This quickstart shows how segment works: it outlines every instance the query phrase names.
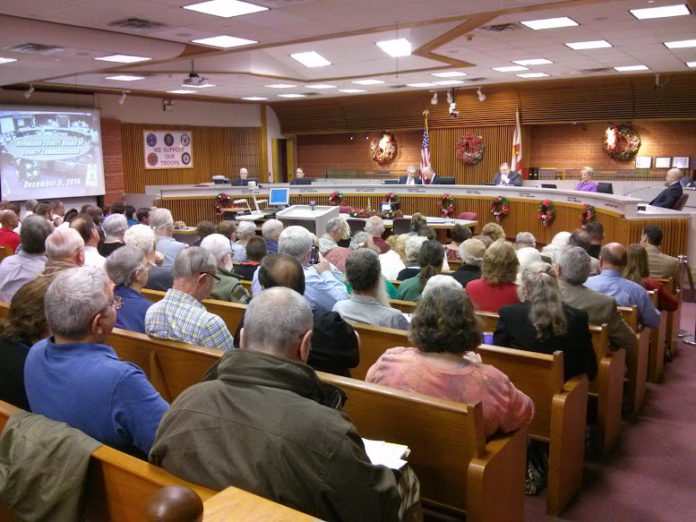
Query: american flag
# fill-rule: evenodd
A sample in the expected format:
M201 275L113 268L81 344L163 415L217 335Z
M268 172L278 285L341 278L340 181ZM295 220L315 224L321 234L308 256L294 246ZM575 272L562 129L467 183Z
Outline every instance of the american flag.
M423 172L424 168L431 166L429 148L430 143L428 130L427 127L424 130L422 143L420 168L421 182L425 183Z

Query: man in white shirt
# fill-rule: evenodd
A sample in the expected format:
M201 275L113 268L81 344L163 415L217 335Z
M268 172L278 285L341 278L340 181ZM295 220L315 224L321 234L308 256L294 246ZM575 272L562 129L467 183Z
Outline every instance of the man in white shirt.
M100 238L98 229L92 218L85 214L81 214L70 223L70 228L77 230L84 242L84 266L93 266L98 268L102 268L105 262L105 258L99 254L97 247Z

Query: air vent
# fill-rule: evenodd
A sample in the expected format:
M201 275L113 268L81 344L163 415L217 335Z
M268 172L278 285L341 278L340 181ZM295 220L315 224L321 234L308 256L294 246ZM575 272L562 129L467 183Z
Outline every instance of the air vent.
M306 96L318 96L322 93L316 92L307 92L305 93L301 93L304 94Z
M123 29L131 29L143 31L147 31L166 27L166 24L155 22L149 20L131 17L133 18L130 18L119 20L109 23L109 27L117 27Z
M605 73L613 71L613 69L608 67L604 68L591 68L587 69L579 70L580 73L589 74L601 73Z
M64 50L62 47L33 43L28 42L28 43L21 44L11 47L10 50L17 52L37 54L52 54L60 52Z
M513 31L521 29L520 25L516 23L505 23L501 24L495 24L481 27L482 30L493 32L499 32L497 33L504 32Z
M465 79L465 81L473 83L479 83L487 80L487 78L483 77L475 77L473 78L469 78Z
M389 86L389 88L396 89L401 89L407 87L407 85L403 84L399 84L401 85L393 85Z

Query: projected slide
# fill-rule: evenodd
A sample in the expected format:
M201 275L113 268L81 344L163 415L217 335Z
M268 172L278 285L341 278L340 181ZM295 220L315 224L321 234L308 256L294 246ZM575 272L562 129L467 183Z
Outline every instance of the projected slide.
M104 194L104 180L99 115L97 110L52 108L0 107L0 175L2 186L2 197L7 200L48 199L88 196Z

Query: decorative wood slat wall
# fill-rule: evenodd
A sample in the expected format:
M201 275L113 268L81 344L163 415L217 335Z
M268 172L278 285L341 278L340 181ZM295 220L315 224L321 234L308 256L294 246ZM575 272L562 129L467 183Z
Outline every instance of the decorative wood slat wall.
M180 125L148 125L123 123L121 127L121 138L123 150L124 192L143 193L146 185L193 184L210 181L212 175L221 174L234 178L241 167L249 168L250 176L266 178L261 170L262 160L261 129L257 127L235 127L229 128ZM166 130L168 129L179 130L184 129L192 131L193 168L185 169L166 169L146 170L144 159L143 130Z

